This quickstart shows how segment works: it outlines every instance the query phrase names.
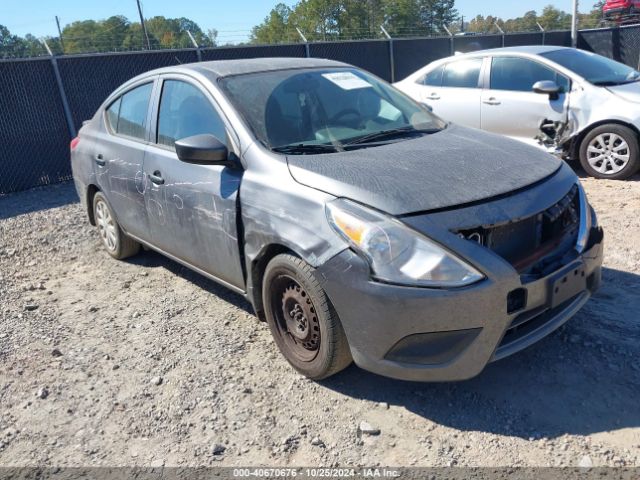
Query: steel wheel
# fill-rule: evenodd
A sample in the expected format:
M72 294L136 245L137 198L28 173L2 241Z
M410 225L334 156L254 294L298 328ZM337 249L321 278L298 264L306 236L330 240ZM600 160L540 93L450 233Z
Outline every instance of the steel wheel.
M311 362L318 354L321 340L320 329L316 310L310 297L301 285L292 277L288 275L280 275L274 279L271 297L271 305L279 334L294 357L301 362Z
M631 156L630 148L626 140L620 135L613 133L602 133L591 140L588 145L587 150L587 159L590 166L599 173L605 175L613 175L618 173L624 169L629 163Z
M118 237L115 222L106 203L102 200L98 200L95 205L95 220L98 227L101 238L106 248L111 252L115 252L118 247Z

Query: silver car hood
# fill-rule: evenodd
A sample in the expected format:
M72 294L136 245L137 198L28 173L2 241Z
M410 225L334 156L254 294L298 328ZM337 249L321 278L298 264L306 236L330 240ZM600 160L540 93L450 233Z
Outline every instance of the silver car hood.
M607 87L608 90L617 96L627 101L636 103L640 103L640 82L631 83L622 85Z
M287 159L292 176L297 182L339 197L345 197L395 215L427 211L467 204L510 193L541 181L556 172L561 167L561 161L541 150L507 138L472 129L453 125L438 133L379 147L339 153L315 155L289 155Z

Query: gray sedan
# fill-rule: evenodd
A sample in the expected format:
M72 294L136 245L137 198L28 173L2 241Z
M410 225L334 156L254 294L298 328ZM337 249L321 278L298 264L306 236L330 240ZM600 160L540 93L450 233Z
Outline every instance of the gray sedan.
M569 159L579 159L586 172L597 178L624 179L631 177L640 169L640 71L596 54L580 50L551 46L524 46L480 51L439 60L421 69L395 85L416 100L428 104L432 110L446 120L500 134L534 145L545 147Z
M543 338L571 318L600 286L603 235L577 177L563 162L544 152L512 140L447 123L382 80L348 65L324 60L278 58L201 63L171 67L146 73L124 84L109 97L71 143L75 185L91 223L96 225L107 253L119 260L136 254L143 244L248 298L260 319L267 320L277 346L292 366L310 378L321 379L340 371L352 362L374 372L402 379L435 381L467 379L479 373L487 363L512 354Z

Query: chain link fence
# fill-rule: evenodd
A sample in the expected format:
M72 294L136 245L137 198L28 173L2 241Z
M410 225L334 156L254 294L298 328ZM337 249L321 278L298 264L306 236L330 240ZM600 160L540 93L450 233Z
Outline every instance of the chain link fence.
M314 57L334 59L358 66L390 81L400 80L429 62L461 52L509 46L539 44L569 46L571 42L570 31L492 35L478 35L443 37L298 43L260 46L243 46L63 56L21 60L0 60L0 141L3 147L0 157L0 195L33 187L71 179L68 145L73 131L79 129L83 121L90 118L110 92L127 80L145 71L164 66L201 61L265 57ZM580 31L579 47L617 60L637 68L640 57L640 26Z

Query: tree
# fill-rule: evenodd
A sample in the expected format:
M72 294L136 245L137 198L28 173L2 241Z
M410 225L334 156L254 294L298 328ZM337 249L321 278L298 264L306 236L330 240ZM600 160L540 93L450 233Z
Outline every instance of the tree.
M280 43L288 41L297 41L295 37L291 39L291 31L292 27L289 23L289 19L292 13L292 9L283 3L278 3L271 11L262 24L253 27L251 35L251 42L256 43L265 44Z
M564 12L550 5L545 7L538 21L545 30L557 30L570 29L571 27L572 15L566 12Z

